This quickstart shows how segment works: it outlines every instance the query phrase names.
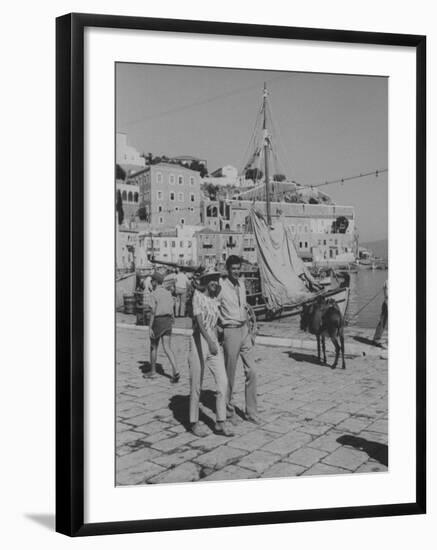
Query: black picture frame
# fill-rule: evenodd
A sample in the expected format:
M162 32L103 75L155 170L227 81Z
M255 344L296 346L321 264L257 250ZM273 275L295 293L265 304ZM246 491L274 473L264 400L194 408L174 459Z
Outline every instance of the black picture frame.
M56 300L56 465L56 531L71 536L79 536L250 525L418 514L426 512L426 260L426 36L244 24L87 14L68 14L56 19L56 160L56 209L56 273L57 277ZM288 39L406 47L416 49L416 194L417 200L416 221L416 305L417 346L416 351L416 501L394 504L291 511L278 511L211 516L183 517L100 523L84 523L84 250L84 109L84 31L85 27L166 31L170 32Z

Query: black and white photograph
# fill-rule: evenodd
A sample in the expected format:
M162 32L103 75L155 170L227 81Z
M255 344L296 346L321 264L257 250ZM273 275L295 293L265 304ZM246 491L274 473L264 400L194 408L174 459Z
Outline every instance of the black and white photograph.
M297 72L119 62L115 63L115 175L114 179L115 263L115 486L281 478L305 476L381 475L389 470L388 407L389 342L388 123L388 80L386 76Z
M437 458L437 433L428 420L436 417L437 353L431 341L437 324L426 302L437 303L434 209L437 200L436 167L437 134L430 123L437 77L437 33L430 2L418 0L406 10L393 0L352 4L345 0L217 2L59 1L55 3L9 2L3 12L2 148L6 173L3 211L2 452L2 547L70 550L111 549L265 550L272 544L306 550L361 550L431 548L437 533L437 476L426 475Z

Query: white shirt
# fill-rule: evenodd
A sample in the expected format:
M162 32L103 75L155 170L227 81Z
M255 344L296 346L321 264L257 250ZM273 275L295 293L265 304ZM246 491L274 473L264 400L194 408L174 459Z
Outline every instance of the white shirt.
M201 315L201 320L204 327L208 332L214 332L220 314L219 313L217 298L212 298L206 294L195 290L192 303L193 311L193 315L195 316Z
M224 327L229 326L239 326L245 323L247 319L246 304L246 289L243 281L239 279L237 285L234 285L228 277L220 280L221 291L218 297L219 307L222 320Z

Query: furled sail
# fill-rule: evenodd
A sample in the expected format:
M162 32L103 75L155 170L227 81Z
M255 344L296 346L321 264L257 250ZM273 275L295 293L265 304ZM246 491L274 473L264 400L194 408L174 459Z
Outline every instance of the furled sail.
M270 310L276 311L286 305L292 305L307 300L313 296L320 288L309 273L302 261L298 256L294 246L290 229L280 222L272 228L268 227L261 213L252 208L250 212L250 220L257 244L257 256L260 273L262 293L265 298L267 306Z

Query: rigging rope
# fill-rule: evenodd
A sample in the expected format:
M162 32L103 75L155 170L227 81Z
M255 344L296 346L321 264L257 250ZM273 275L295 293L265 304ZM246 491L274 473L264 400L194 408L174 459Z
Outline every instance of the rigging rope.
M388 167L383 169L378 169L374 171L365 173L361 173L358 175L348 177L340 178L335 180L327 181L317 184L300 184L300 185L311 188L316 188L337 183L344 183L353 180L375 175L377 178L380 174L388 172ZM297 183L299 182L294 182Z
M351 316L347 316L346 323L348 323L353 319L357 317L361 311L365 309L378 295L382 293L384 289L382 288L371 298L353 315Z

